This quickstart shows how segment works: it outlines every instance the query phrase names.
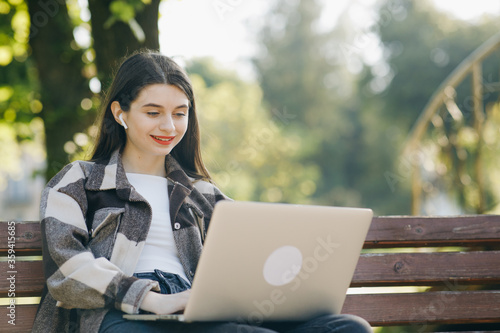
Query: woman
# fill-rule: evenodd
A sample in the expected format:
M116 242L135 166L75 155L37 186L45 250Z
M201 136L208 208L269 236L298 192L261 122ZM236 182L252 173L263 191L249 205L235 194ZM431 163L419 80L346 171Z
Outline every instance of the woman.
M189 290L201 252L203 241L215 202L228 198L211 181L201 157L199 132L192 86L185 72L168 57L147 51L134 54L123 62L116 75L103 104L97 141L90 161L76 161L68 165L49 182L42 195L41 212L44 263L46 286L35 321L33 332L181 332L274 332L267 328L231 323L209 323L189 324L164 322L158 323L127 321L122 318L123 313L138 313L143 311L161 314L175 313L183 310L189 297ZM313 327L321 327L330 332L343 327L350 332L369 332L367 323L353 316L326 316L303 323L274 324L278 330L297 328L296 332L321 331Z

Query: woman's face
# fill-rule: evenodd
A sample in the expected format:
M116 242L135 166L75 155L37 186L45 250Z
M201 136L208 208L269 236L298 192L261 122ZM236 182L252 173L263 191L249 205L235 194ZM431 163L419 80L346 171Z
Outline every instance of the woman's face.
M123 119L129 128L126 130L127 140L125 147L126 153L132 153L136 156L152 155L159 156L164 156L170 153L175 146L180 142L187 130L188 126L188 122L189 100L182 90L175 86L164 84L153 84L142 89L138 96L131 104L129 112L123 112Z

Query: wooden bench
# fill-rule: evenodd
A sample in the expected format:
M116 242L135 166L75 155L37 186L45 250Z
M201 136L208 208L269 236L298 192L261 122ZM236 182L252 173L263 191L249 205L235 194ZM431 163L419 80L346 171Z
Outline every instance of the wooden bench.
M500 323L500 216L479 215L454 217L375 217L365 243L365 249L360 258L352 283L352 288L346 299L343 312L360 315L374 326L393 326L406 325L408 332L432 332L437 324L473 324L466 329L476 331L494 328L485 324ZM15 275L15 297L35 297L40 296L44 282L42 264L40 260L41 250L40 226L38 222L15 222L15 263L11 268L6 260L9 247L9 222L0 222L0 250L2 257L0 268L3 276ZM10 310L7 304L0 307L0 332L30 332L37 304L21 304L19 299L15 307L15 327L8 323ZM402 286L420 286L411 291L386 293L357 287L398 287ZM10 281L2 277L0 281L0 294L4 301L9 301ZM421 290L423 285L434 290Z

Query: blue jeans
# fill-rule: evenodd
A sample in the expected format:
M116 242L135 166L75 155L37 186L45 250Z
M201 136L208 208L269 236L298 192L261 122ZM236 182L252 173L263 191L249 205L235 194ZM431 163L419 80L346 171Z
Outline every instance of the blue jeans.
M181 332L198 333L268 333L277 332L300 333L363 333L372 332L370 325L364 319L351 315L328 315L322 316L303 322L266 322L259 326L255 326L232 322L210 322L190 323L163 321L159 322L137 321L130 321L122 318L124 312L114 309L108 312L103 321L100 328L99 333L116 333L131 332L152 333L169 332L176 333ZM155 270L153 273L141 273L135 274L136 277L154 280L159 282L162 294L168 294L177 293L189 289L191 285L178 275Z

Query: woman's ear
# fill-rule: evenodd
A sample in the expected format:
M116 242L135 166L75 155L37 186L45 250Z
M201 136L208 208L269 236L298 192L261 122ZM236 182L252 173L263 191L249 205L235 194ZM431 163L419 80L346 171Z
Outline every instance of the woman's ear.
M123 117L124 112L121 109L119 102L115 101L113 101L110 107L116 122L117 121L120 125L121 124L126 130L128 127Z

